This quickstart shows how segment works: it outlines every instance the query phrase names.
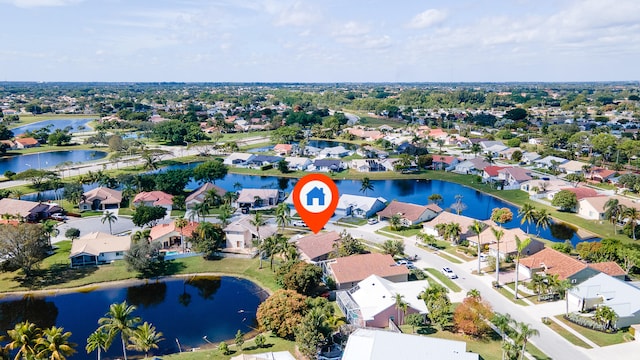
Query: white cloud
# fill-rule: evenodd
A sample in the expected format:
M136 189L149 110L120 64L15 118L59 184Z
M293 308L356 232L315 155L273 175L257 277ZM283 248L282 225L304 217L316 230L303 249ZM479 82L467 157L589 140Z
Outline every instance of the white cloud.
M334 31L332 35L336 37L349 36L360 36L368 34L370 30L369 26L353 21L349 21Z
M305 26L313 24L320 20L321 16L317 9L299 2L297 2L287 8L281 10L277 15L274 25L279 26Z
M15 6L23 8L48 7L53 7L73 5L81 2L84 0L2 0L0 2L13 4Z
M440 23L444 21L447 17L447 12L435 9L429 9L413 17L407 25L408 28L420 29L432 26Z

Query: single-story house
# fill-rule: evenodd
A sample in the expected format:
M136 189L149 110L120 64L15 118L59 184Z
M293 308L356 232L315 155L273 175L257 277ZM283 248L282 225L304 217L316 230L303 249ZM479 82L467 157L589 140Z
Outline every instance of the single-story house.
M36 202L9 198L0 199L0 214L5 214L12 215L30 222L33 222L48 218L52 214L62 210L57 204L53 204Z
M316 159L311 166L308 167L308 171L325 172L338 172L344 170L344 164L341 160L321 159Z
M94 210L98 210L115 209L119 208L122 201L122 192L118 190L112 189L105 187L99 187L86 192L82 196L81 202L79 204L79 211Z
M587 178L592 180L602 182L600 183L608 182L612 179L616 177L618 175L618 171L601 168L597 168L592 170L586 175Z
M603 273L600 273L583 282L579 285L569 290L568 297L569 307L570 311L581 311L579 312L594 310L600 306L607 306L614 310L618 318L615 325L620 328L636 324L640 324L640 289L632 285Z
M463 360L480 360L480 355L467 351L467 342L442 339L417 335L398 333L389 331L358 328L349 337L341 360L364 360L413 359Z
M225 195L227 191L220 187L212 183L204 183L204 184L187 196L185 200L185 206L189 209L193 208L196 204L204 202L208 192L213 190L221 199Z
M312 162L309 158L303 157L285 157L285 161L287 162L288 168L291 171L305 171L312 163Z
M276 189L255 189L247 188L239 191L238 198L236 201L238 207L258 208L265 207L269 207L277 205L279 200L280 192Z
M554 156L546 156L545 158L539 159L534 161L535 166L541 168L545 168L550 169L555 168L553 167L559 168L559 166L568 162L569 160L562 158Z
M534 152L524 152L522 157L521 162L527 165L531 165L532 164L537 160L541 158L541 157L538 153Z
M347 194L342 194L339 199L337 207L334 215L343 217L348 216L367 218L374 216L378 212L385 208L387 200L381 197L371 197Z
M248 162L249 161L255 156L254 154L246 153L242 153L234 152L229 155L223 160L223 164L231 166L246 166Z
M351 151L347 149L343 146L341 145L337 145L339 146L331 147L327 147L321 150L320 151L318 155L319 158L339 158L347 156L351 154Z
M286 156L284 155L289 155L296 151L297 147L297 145L293 144L276 144L273 149L273 150L277 155Z
M545 248L540 251L530 256L521 259L518 270L524 277L529 278L536 273L543 273L549 275L557 275L560 280L569 279L572 284L576 284L581 283L587 279L596 275L599 271L590 267L585 263L578 260L568 255L550 248Z
M394 200L383 210L378 212L377 214L380 220L389 219L395 215L399 215L402 226L412 226L432 219L443 211L437 204L419 205L401 202Z
M376 159L353 159L349 164L349 168L353 169L359 172L371 172L386 171L387 169Z
M484 244L485 241L489 243L489 254L494 257L499 253L500 258L504 259L508 256L515 256L517 253L516 235L521 241L531 237L529 235L519 228L506 229L502 229L504 236L500 239L499 250L498 247L497 240L493 232L489 227L481 233L480 237ZM530 244L521 251L522 256L530 256L544 249L544 243L535 239L531 238Z
M275 166L279 162L285 158L279 156L263 155L256 155L245 162L248 167L258 168L269 165Z
M159 224L151 228L150 233L150 238L152 242L159 242L162 246L163 249L169 249L184 250L185 246L182 242L182 238L186 239L191 237L194 231L200 223L196 222L188 222L186 226L181 229L177 227L175 221L165 224Z
M365 279L361 281L353 288L347 291L341 291L340 296L336 296L336 301L347 317L347 321L359 327L385 328L389 326L389 322L393 321L397 326L405 323L404 318L410 314L419 314L426 316L428 311L425 302L419 296L429 285L428 280L417 281L393 282L376 275L371 275ZM404 300L407 304L407 312L398 311L395 299L397 294L402 295ZM357 307L349 306L354 303Z
M147 206L160 206L166 209L168 214L171 212L173 204L173 195L166 193L162 191L152 191L148 192L142 192L137 194L132 201L133 205L137 207L142 205Z
M297 240L296 245L300 253L301 258L306 261L314 263L319 261L323 261L328 259L330 253L334 252L337 248L333 247L337 245L341 238L339 233L335 231L328 232L320 232L316 234L313 234L302 237Z
M567 174L584 174L585 172L584 170L585 166L589 166L589 164L588 163L572 160L558 166L559 170Z
M81 237L73 241L69 257L71 262L71 267L75 267L89 265L97 265L111 262L115 260L123 259L125 252L130 249L131 241L130 236L117 236L100 232L92 232Z
M584 198L600 196L597 191L591 188L583 187L567 187L559 189L552 191L547 191L547 199L552 200L559 191L565 190L573 193L576 195L576 199L579 201Z
M467 240L471 243L477 245L477 237L475 233L468 228L473 225L473 224L476 219L446 211L442 211L439 215L427 222L423 226L423 231L427 234L434 236L439 236L436 226L439 224L455 223L459 224L462 231L460 235L460 240ZM481 222L486 228L487 223ZM485 244L481 237L481 244Z
M36 147L40 146L40 143L35 138L31 137L26 137L22 138L17 138L13 141L15 142L15 147L18 149L22 149Z
M605 220L605 211L606 213L605 204L610 199L617 199L619 203L628 207L634 207L640 210L640 203L636 202L624 197L615 195L613 196L599 196L582 198L578 203L577 212L579 216L591 220Z
M527 192L529 195L537 197L544 197L547 193L552 192L556 192L562 189L567 188L569 184L565 181L560 179L553 179L547 180L537 179L533 179L520 184L520 190Z
M482 173L485 167L490 166L490 164L480 157L475 158L463 161L457 164L453 172L464 174L473 174Z
M459 159L453 156L437 155L433 155L432 160L432 168L435 170L441 170L450 171L454 169L456 165L460 162Z
M244 216L226 226L223 230L226 236L226 249L237 250L242 250L251 249L256 246L255 242L261 239L264 239L276 233L277 231L277 227L270 225L263 225L259 227L259 233L255 226L251 224L252 216Z
M390 281L397 282L408 281L409 269L405 266L398 266L391 255L378 253L371 253L369 254L361 254L338 258L335 261L327 263L327 268L328 274L334 278L337 290L351 289L359 282L373 274L377 275Z

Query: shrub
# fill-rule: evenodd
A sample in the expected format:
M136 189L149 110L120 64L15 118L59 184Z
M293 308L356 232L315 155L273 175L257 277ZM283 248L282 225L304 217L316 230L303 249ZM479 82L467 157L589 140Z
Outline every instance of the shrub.
M574 313L570 313L566 315L565 314L564 318L569 321L575 324L591 329L603 332L607 332L607 325L597 322L591 318L582 316L578 314Z

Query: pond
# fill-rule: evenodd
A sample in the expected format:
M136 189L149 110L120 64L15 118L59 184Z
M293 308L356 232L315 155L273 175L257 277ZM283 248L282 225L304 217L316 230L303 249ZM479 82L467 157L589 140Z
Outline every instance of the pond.
M128 304L137 306L134 315L152 324L163 333L164 340L154 354L159 355L178 352L178 341L183 351L204 345L207 340L214 343L228 339L233 339L238 329L246 333L256 327L255 319L257 307L268 295L264 290L248 280L230 277L199 276L201 277L179 278L139 285L120 287L107 287L87 292L78 292L42 297L32 295L21 297L11 296L0 299L0 328L4 334L5 329L12 329L15 323L28 319L43 329L54 325L64 327L65 331L73 332L70 340L78 345L77 352L72 358L95 359L95 354L87 355L84 349L87 337L98 327L98 319L104 316L110 304L126 300ZM117 358L123 356L119 340L114 342L104 358Z
M107 153L102 151L86 150L67 150L63 151L56 151L28 154L3 158L0 159L0 175L7 171L12 171L16 173L24 171L31 168L36 169L40 169L53 168L57 165L64 162L69 161L76 163L79 162L85 162L97 160L106 157Z
M87 124L95 119L58 119L54 120L47 120L33 123L26 125L21 126L11 129L15 135L23 134L28 131L34 131L51 125L50 131L52 132L58 129L63 129L67 127L71 127L71 133L87 131L91 131L93 129Z

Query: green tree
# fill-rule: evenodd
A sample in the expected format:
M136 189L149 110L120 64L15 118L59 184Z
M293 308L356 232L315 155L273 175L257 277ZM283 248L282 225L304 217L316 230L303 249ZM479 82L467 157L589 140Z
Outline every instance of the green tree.
M42 225L36 224L22 223L17 225L5 224L0 224L0 257L5 258L10 265L21 269L26 277L30 277L38 266L40 260L44 258L49 248L47 237L43 230Z
M71 336L71 332L64 332L64 328L54 326L44 330L38 345L39 350L35 357L38 359L64 360L69 356L70 356L76 352L75 348L77 345L68 341Z
M256 347L261 348L262 348L265 346L266 340L265 336L263 334L259 334L255 336L254 340Z
M162 332L157 332L155 327L147 322L142 323L144 324L138 326L131 334L129 340L131 343L128 348L144 353L146 359L151 350L159 348L159 343L164 340Z
M397 325L401 325L404 323L403 322L400 316L401 311L402 309L405 313L408 305L404 300L404 295L400 294L401 293L396 293L394 296L395 302L395 306L397 310L398 314L398 316L396 320L397 321Z
M10 342L5 346L9 351L13 351L17 350L15 360L20 358L27 359L34 359L37 352L37 347L42 336L42 330L33 323L26 321L15 324L14 329L7 331Z
M281 202L283 203L278 204L275 211L276 217L276 223L280 226L282 234L284 231L285 226L289 224L291 221L291 210L287 203Z
M516 255L515 286L515 294L514 298L518 300L518 283L519 267L520 259L524 250L528 247L531 242L531 238L526 238L521 241L519 237L515 235L516 251Z
M492 211L491 216L491 220L492 220L497 223L500 227L504 224L512 220L513 218L513 214L509 208L494 208Z
M60 231L57 227L58 222L51 220L47 220L42 223L42 228L44 232L47 237L48 244L51 249L51 245L52 247L51 239L52 235L54 237L58 235L59 235Z
M126 344L129 339L132 335L141 319L133 314L136 309L136 307L132 305L128 305L126 301L121 302L123 303L115 303L110 305L109 310L104 316L98 320L99 326L98 331L104 331L112 336L120 335L122 344L123 355L125 360L127 359Z
M111 345L113 339L107 332L103 331L95 330L87 339L87 343L85 348L88 354L92 352L97 350L97 360L101 360L101 351L107 351Z
M284 266L278 269L277 275L278 281L286 290L293 290L303 295L309 296L314 295L319 287L322 280L322 269L316 265L300 261L296 262L293 262L290 267Z
M432 193L428 198L429 202L434 204L438 204L442 203L443 199L442 195L436 193Z
M186 244L184 237L183 229L189 224L188 220L187 220L183 218L175 218L174 223L175 227L179 230L180 234L180 238L182 247L183 247L183 251L185 250Z
M227 355L230 354L230 351L227 343L223 341L219 343L218 347L218 351L220 351L223 355Z
M222 161L218 160L214 160L212 161L208 161L199 165L194 168L193 173L195 180L201 182L211 182L215 184L216 180L222 179L226 176L228 171L228 166L224 165Z
M636 207L632 206L625 208L622 214L624 218L628 219L628 223L631 229L632 237L635 242L636 239L636 227L639 220L640 222L640 212Z
M540 236L540 228L545 229L547 229L551 224L552 220L551 216L547 211L546 209L541 209L537 211L535 216L536 220L536 228L538 232L538 236Z
M441 329L445 327L449 323L451 312L450 308L451 304L450 300L447 294L450 291L445 287L436 283L431 283L429 287L424 290L420 295L420 298L424 300L428 311L428 316L432 324L436 325Z
M536 329L531 327L531 325L523 322L519 322L515 324L517 333L516 338L516 343L522 343L520 354L520 360L524 359L525 349L529 339L533 336L539 336L539 331Z
M423 315L417 313L407 314L405 321L405 323L411 326L412 328L412 333L415 333L415 329L416 327L420 327L424 325L424 319Z
M289 167L289 163L284 159L280 159L282 160L278 161L277 166L276 166L278 170L279 171L283 174L289 173L290 172Z
M144 277L150 277L158 274L158 273L162 268L164 264L164 257L162 253L160 253L161 244L157 242L138 241L133 243L128 251L125 252L124 259L129 270L138 271Z
M621 216L624 211L625 206L619 203L619 199L611 197L606 202L604 206L605 211L604 216L613 224L614 232L616 234L616 226Z
M389 218L389 222L391 229L396 230L401 227L402 223L402 217L398 214L394 214Z
M159 220L164 218L166 214L166 208L159 206L153 206L139 205L135 210L133 214L132 219L133 224L139 227L149 226L150 227L154 226L157 222Z
M614 310L608 306L599 306L596 310L594 316L594 320L605 325L607 330L615 330L615 323L618 318L618 316Z
M558 207L559 207L561 211L570 211L576 207L578 203L576 194L568 190L561 190L553 196L552 205Z
M201 222L192 233L192 241L195 251L202 253L205 258L211 258L219 251L226 240L226 235L220 225L207 222Z
M389 239L384 242L381 246L382 251L386 254L388 254L394 257L398 256L404 253L405 248L404 243L404 241L399 239Z
M80 230L76 228L68 228L65 232L65 237L73 241L74 240L80 237Z
M114 212L108 211L105 210L101 218L101 222L103 223L108 222L109 226L110 234L112 234L112 224L116 222L117 222L118 218L116 214Z
M527 233L529 233L529 226L531 223L535 223L536 219L537 209L530 203L526 203L518 210L518 215L521 219L520 223L521 225L525 223L526 221L527 225Z
M371 180L367 177L363 177L361 181L360 193L361 192L363 192L365 195L366 197L367 191L372 191L374 190L374 186L371 182Z
M256 316L259 327L263 331L272 331L274 335L282 338L293 339L297 325L301 323L304 316L308 309L308 305L306 301L306 296L300 294L293 290L277 290L259 305Z
M59 146L67 144L71 143L72 137L69 133L70 132L60 129L56 129L55 131L48 136L48 143L52 145Z
M497 229L492 227L491 229L493 234L496 239L496 287L500 286L499 280L500 262L501 262L500 255L500 241L501 239L504 235L504 231L501 229Z
M226 204L225 204L221 206L220 205L218 217L222 225L222 227L226 227L228 225L229 221L233 214L233 210L230 205Z
M242 351L242 346L244 343L245 342L244 337L244 333L240 330L239 329L235 335L235 344L238 350L238 351Z

